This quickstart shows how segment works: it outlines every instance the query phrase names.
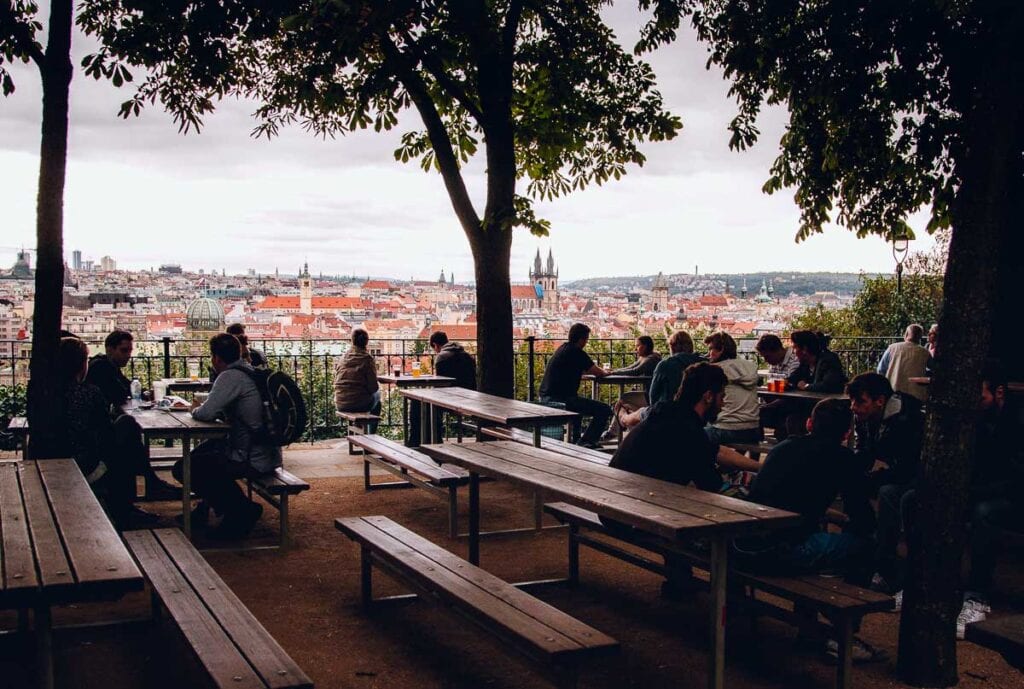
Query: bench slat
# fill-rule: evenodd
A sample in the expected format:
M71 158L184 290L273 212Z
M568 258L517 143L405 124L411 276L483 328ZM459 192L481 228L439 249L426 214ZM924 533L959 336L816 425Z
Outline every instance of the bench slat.
M61 541L47 495L44 490L37 465L26 465L21 472L21 485L33 541L38 569L42 584L52 590L59 585L72 586L74 582L72 569Z
M265 689L265 685L203 603L181 573L170 560L151 531L129 531L124 534L125 540L169 613L174 619L197 657L217 686L223 689L230 687L241 689Z
M272 637L262 625L177 529L160 529L153 532L156 538L208 608L227 634L242 652L270 689L312 687L312 682Z
M376 435L360 435L349 438L350 442L379 457L423 476L432 482L444 486L454 483L459 484L465 483L468 479L468 472L451 465L439 465L423 453L386 438Z
M0 465L0 524L2 524L2 539L0 543L2 574L0 581L0 591L7 592L36 588L39 583L35 567L26 514L18 479L19 466L13 463Z
M1012 665L1020 669L1024 669L1024 614L1013 615L987 619L983 621L970 624L966 626L965 638L971 642L999 652Z
M520 640L534 653L556 658L561 655L608 650L617 646L615 641L539 600L423 539L385 517L377 517L336 519L336 527L368 547L384 561L392 563L423 587L436 592L445 602L455 605L468 614L486 619L488 625L504 630L511 640Z
M294 494L309 490L310 486L307 482L279 467L271 474L253 474L250 478L253 482L259 485L270 493L277 494L283 493Z
M593 449L584 447L553 438L542 436L541 441L542 448L599 464L608 465L613 455ZM482 432L486 435L503 440L510 440L532 446L534 441L533 434L521 429L497 427L485 427Z

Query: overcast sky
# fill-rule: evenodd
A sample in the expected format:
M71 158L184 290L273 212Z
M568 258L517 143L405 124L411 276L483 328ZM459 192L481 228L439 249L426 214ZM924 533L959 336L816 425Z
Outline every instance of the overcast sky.
M127 121L116 118L117 107L130 93L83 76L77 65L92 46L76 33L64 233L66 257L79 248L86 259L110 255L124 268L146 268L170 261L197 268L294 272L306 258L315 273L434 278L442 268L461 281L472 279L472 259L439 175L393 161L400 134L420 124L413 112L403 119L405 126L388 134L362 133L324 142L296 128L271 141L251 139L253 103L222 102L200 134L179 135L170 118L156 106ZM881 239L859 239L838 226L798 245L794 241L799 216L790 189L768 197L760 191L783 129L784 112L768 111L761 120L762 140L743 154L729 151L727 125L735 111L720 72L705 70L706 51L685 31L676 44L647 57L655 69L667 107L683 119L684 129L674 141L646 144L647 166L630 168L626 178L536 207L553 224L550 238L538 239L519 229L513 241L512 280L523 281L535 250L553 250L562 278L685 272L735 272L773 270L889 272L894 268L890 249ZM17 93L0 101L0 262L9 266L19 245L33 249L41 101L38 71L19 64L12 67ZM641 20L633 2L620 2L606 14L624 45L633 46ZM483 166L476 162L467 171L475 199L483 198ZM911 245L915 251L928 248L923 216L910 220L920 238Z

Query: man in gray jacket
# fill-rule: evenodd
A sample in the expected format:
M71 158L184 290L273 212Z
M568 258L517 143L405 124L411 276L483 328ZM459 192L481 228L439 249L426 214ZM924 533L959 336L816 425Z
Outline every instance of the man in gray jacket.
M251 365L243 360L241 344L233 334L219 334L209 340L213 367L218 374L207 400L191 413L199 421L225 420L229 427L229 438L204 441L192 451L192 489L203 500L193 513L193 524L202 525L208 520L210 507L223 517L222 522L208 533L209 538L231 540L245 537L262 515L262 506L246 498L235 480L252 473L270 473L282 464L281 448L260 440L265 431L261 395L250 375ZM181 481L182 469L180 461L174 468L174 476Z

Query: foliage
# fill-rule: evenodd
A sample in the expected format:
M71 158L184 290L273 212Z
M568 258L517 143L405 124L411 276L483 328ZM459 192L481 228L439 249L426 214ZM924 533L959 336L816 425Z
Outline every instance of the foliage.
M25 416L27 412L27 388L23 385L5 385L0 387L0 449L5 450L15 449L15 438L7 434L5 430L9 423L11 418L19 416Z
M44 29L38 17L39 9L38 4L29 0L18 0L13 2L8 1L0 2L0 92L7 97L15 91L16 85L6 65L15 61L25 63L35 61L38 65L43 59L43 51L36 35Z

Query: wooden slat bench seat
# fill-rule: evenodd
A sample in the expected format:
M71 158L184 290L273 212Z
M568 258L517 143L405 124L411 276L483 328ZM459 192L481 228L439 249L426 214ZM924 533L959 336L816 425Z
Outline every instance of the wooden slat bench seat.
M580 459L608 466L612 456L607 453L594 449L587 448L560 440L547 437L541 437L541 448ZM528 445L533 445L533 435L529 432L519 429L500 427L487 427L481 430L483 434L500 440L510 440Z
M283 548L288 545L289 531L289 508L288 501L289 497L310 489L310 485L305 481L287 471L282 467L277 467L274 472L266 474L253 474L245 479L250 499L253 492L258 494L279 512L279 526L280 544Z
M724 444L740 453L746 453L757 454L763 456L772 450L778 444L773 440L769 441L765 440L757 443L730 442Z
M1009 664L1024 672L1024 614L1018 614L988 619L967 625L965 633L966 640L999 652Z
M313 683L280 646L181 533L175 529L125 531L124 539L151 585L156 614L161 607L177 625L215 687L226 689L286 689L313 688Z
M617 650L619 645L615 640L447 551L383 516L337 518L335 526L361 546L361 594L364 608L372 605L372 566L376 566L417 592L420 599L439 604L455 612L531 659L560 687L574 687L581 665Z
M363 450L364 474L364 488L368 490L417 486L449 502L449 535L453 538L457 537L457 488L467 484L469 479L468 471L452 465L439 465L428 456L417 450L375 434L353 436L349 441ZM372 484L370 480L370 463L400 477L401 481Z
M346 420L346 437L350 440L349 445L349 454L353 454L353 445L351 441L352 436L357 435L366 434L371 423L378 423L382 417L368 412L356 412L336 411L336 415L341 419Z
M743 572L729 567L729 580L746 593L734 603L756 614L763 614L799 625L815 624L819 613L829 621L839 646L836 686L845 689L851 686L853 632L860 619L866 614L891 610L894 604L893 597L846 583L842 579L815 575L790 577L757 575ZM640 554L622 549L614 540L624 542L661 556L667 553L683 559L695 567L707 570L709 562L704 554L680 548L657 536L630 529L609 528L595 513L566 503L550 503L545 505L544 510L569 527L569 581L576 584L579 578L579 546L583 545L662 575L666 574L665 566ZM756 595L758 590L791 602L802 615ZM601 534L602 538L594 538L591 533Z

